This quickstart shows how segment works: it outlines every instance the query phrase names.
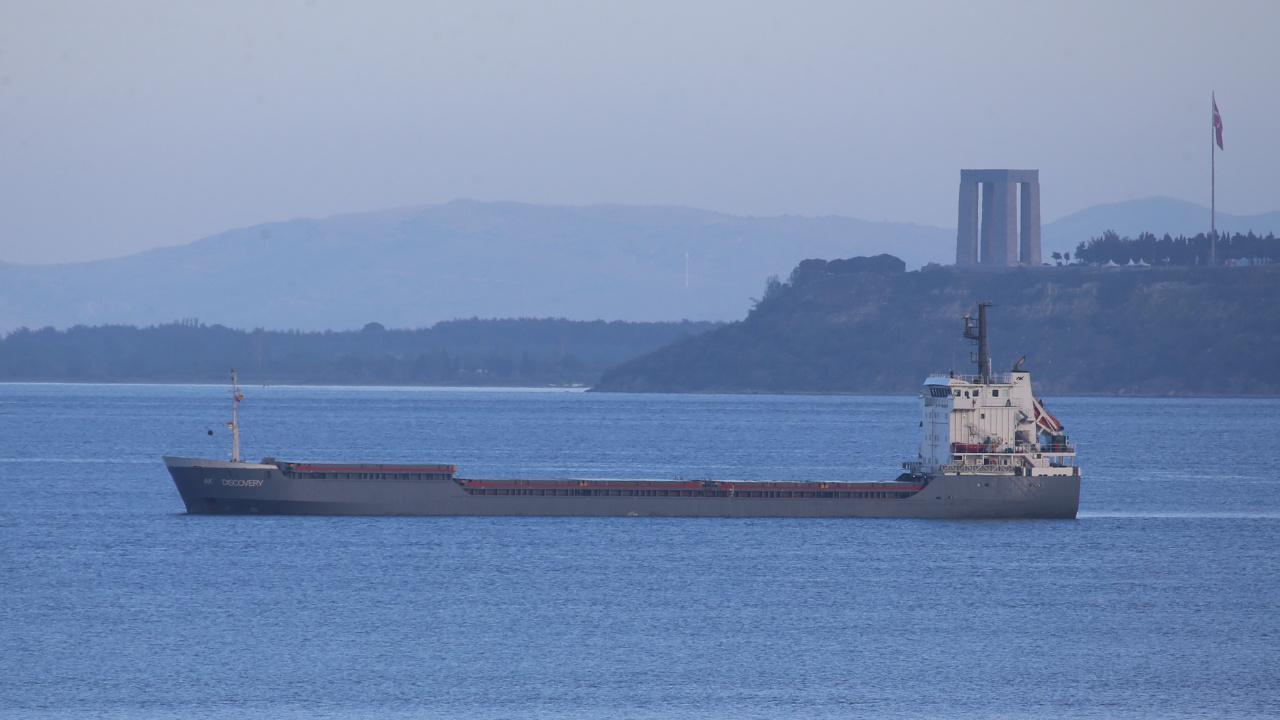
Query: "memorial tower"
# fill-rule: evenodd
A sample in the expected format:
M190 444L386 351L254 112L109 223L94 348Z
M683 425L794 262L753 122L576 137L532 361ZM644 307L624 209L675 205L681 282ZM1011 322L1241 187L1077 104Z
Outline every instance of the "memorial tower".
M986 169L962 169L959 194L956 264L960 266L975 265L1006 266L1028 265L1041 266L1041 233L1038 170Z

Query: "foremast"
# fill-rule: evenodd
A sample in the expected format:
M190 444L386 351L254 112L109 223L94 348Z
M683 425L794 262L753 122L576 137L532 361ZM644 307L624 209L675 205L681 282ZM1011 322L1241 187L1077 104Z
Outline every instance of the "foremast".
M232 384L232 420L226 425L232 430L232 441L231 462L241 462L240 451L240 440L238 418L238 404L243 400L243 396L239 389L236 371L232 368L231 372Z

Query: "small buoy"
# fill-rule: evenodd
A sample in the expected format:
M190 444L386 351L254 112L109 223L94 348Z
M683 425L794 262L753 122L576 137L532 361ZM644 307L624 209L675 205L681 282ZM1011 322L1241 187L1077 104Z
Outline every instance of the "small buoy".
M207 431L207 433L210 437L211 436L213 435L213 431L211 429Z

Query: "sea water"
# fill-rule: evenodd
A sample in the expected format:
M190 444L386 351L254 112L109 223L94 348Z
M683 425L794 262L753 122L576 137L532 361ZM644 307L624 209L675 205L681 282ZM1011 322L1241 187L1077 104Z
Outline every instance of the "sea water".
M188 516L159 458L165 454L224 458L229 448L230 392L215 386L0 385L0 716L148 718L357 717L430 718L1020 718L1275 717L1280 710L1280 400L1049 398L1079 448L1084 477L1079 520L989 521L584 518L375 518ZM842 480L890 480L914 454L920 412L911 397L639 395L500 390L249 387L240 411L245 456L313 461L448 462L464 477L602 477Z

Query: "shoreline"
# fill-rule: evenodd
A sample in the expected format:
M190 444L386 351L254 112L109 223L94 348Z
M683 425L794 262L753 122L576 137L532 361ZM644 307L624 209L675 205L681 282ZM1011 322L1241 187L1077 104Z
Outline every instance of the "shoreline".
M394 384L350 384L281 382L263 384L256 387L405 390L580 392L598 394L637 395L737 395L887 397L916 397L919 393L901 392L788 391L722 390L676 391L635 391L599 390L583 385L416 385ZM1203 399L1279 399L1280 395L1262 394L1211 394L1169 393L1163 394L1092 391L1049 394L1045 397L1072 398ZM224 387L226 382L210 381L182 381L148 380L113 381L47 380L2 380L0 386L37 385L102 386L203 386Z

